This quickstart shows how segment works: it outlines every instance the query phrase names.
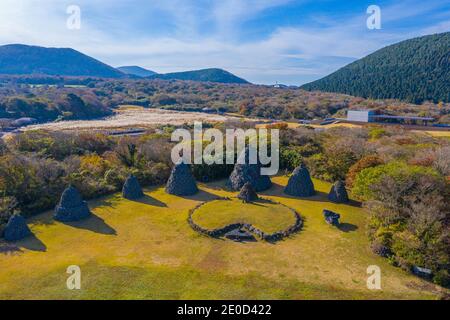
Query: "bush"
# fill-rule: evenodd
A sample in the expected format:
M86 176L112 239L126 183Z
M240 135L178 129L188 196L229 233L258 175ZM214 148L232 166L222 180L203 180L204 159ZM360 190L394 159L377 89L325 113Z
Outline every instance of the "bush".
M409 181L409 179L415 179L421 176L427 176L438 177L439 175L434 169L425 167L408 165L403 162L393 162L386 164L364 169L357 174L352 190L352 194L359 200L365 201L374 199L374 195L372 186L378 183L386 176L390 177L394 180L393 184L403 185L405 181Z
M358 173L365 169L374 167L380 165L384 163L382 159L375 155L369 155L360 159L360 160L350 167L349 171L346 177L346 185L350 188L352 188L355 180Z

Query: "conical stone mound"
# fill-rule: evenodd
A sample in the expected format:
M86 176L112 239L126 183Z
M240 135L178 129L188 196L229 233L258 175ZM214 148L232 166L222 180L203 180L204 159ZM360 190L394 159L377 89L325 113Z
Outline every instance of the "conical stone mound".
M308 169L303 164L294 170L284 191L287 195L302 197L309 197L315 195L314 185L311 179Z
M3 236L6 241L17 241L23 239L32 234L29 228L26 223L25 219L20 215L18 214L13 214L15 215L11 216L8 222L5 227Z
M173 168L170 176L166 185L166 193L179 196L188 196L196 194L199 191L195 180L190 169L189 165L181 161L177 164Z
M125 182L123 186L122 193L123 197L126 199L132 200L136 200L144 196L144 194L138 180L137 179L134 175L130 175Z
M245 163L236 163L234 169L229 178L228 185L232 190L236 191L241 190L246 183L250 183L255 191L258 192L263 191L269 189L272 185L272 183L269 176L261 175L261 165L259 161L255 164L250 164L249 157L249 148L246 148L240 156L241 157L245 156Z
M250 203L254 201L258 200L258 196L251 184L252 183L247 182L242 188L240 192L237 197L246 203Z
M346 190L345 184L344 182L340 180L335 183L332 187L327 198L331 201L335 203L348 203L349 201L348 194Z
M56 206L55 211L54 219L58 221L65 222L79 221L80 220L86 218L91 215L91 213L86 202L82 199L81 195L77 189L73 186L69 186L63 193L60 200L59 204Z

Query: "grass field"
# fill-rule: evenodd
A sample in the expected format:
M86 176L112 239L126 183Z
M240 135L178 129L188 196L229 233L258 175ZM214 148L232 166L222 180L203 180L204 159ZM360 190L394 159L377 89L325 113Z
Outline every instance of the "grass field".
M193 231L186 222L188 211L200 202L213 198L217 195L226 197L236 195L223 190L224 182L201 185L202 192L194 197L176 197L165 194L163 188L148 189L145 198L138 202L123 200L119 194L89 203L95 215L83 222L64 224L53 221L51 212L34 217L28 222L36 236L14 244L0 243L0 299L256 299L435 299L439 292L439 288L388 264L386 260L371 253L366 234L364 212L357 206L331 204L325 200L330 184L314 181L319 195L306 199L296 199L282 194L282 187L287 181L286 177L273 178L275 186L263 194L296 209L304 217L305 227L293 237L275 244L263 242L239 243L202 236ZM82 289L70 291L66 287L66 267L77 264L81 268ZM381 290L371 291L366 288L367 270L368 265L378 265L382 271ZM335 210L342 215L340 228L331 227L325 223L321 213L323 208ZM209 214L213 214L220 209L214 206Z
M250 224L266 233L272 233L289 228L296 222L294 214L289 208L276 203L267 203L262 200L252 203L241 203L243 202L235 197L230 200L215 200L207 203L194 212L192 217L195 223L207 229L214 229L221 228L234 223L246 223Z

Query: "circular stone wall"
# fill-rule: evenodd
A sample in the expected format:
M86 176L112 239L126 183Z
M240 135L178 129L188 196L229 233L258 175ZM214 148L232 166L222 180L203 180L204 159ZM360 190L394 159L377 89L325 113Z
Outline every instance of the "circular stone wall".
M240 200L236 198L221 198L200 204L195 208L190 211L188 221L192 228L198 232L213 237L221 237L226 233L235 229L241 228L252 233L258 238L268 241L278 241L300 230L302 226L302 220L299 214L295 210L275 201L264 199L251 203L244 203Z

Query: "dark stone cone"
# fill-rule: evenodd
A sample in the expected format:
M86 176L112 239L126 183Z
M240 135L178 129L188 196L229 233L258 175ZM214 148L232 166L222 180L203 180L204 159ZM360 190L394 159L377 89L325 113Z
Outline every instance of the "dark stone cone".
M181 162L176 164L173 169L166 185L166 192L173 195L182 196L188 196L196 194L199 191L195 180L190 169L189 165L184 163L185 162Z
M340 219L340 215L334 212L325 209L324 211L323 209L323 213L325 220L328 224L335 225L335 226L340 224L339 219Z
M130 175L125 182L123 186L122 193L123 197L126 199L132 200L136 200L143 197L145 195L144 194L138 180L137 179L134 175Z
M308 170L305 165L301 165L294 170L292 174L284 191L287 195L302 197L307 197L315 195L315 189Z
M255 191L258 192L263 191L269 189L272 185L272 183L269 176L261 175L261 165L259 162L255 164L249 164L249 150L247 147L244 152L245 152L245 163L243 164L236 163L234 169L229 178L228 185L232 190L236 191L240 190L246 183L250 183ZM243 154L240 155L243 156Z
M26 223L26 221L22 216L18 214L13 214L15 215L11 216L4 230L4 239L7 241L17 241L23 239L32 234L29 228Z
M55 211L54 219L58 221L65 222L79 221L91 215L91 213L86 202L82 199L81 195L77 189L73 186L69 186L63 193L60 201L58 205L56 206Z
M342 181L337 181L332 187L328 196L328 199L333 202L338 203L348 203L349 201L348 195L346 190L345 183Z
M242 188L240 192L237 197L243 201L243 202L248 203L258 200L258 196L251 184L252 183L247 182Z

